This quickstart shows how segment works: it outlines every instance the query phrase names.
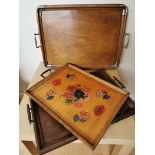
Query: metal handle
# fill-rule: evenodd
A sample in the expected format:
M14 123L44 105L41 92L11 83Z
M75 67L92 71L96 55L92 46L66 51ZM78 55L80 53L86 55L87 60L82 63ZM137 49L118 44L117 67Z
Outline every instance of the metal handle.
M125 49L127 49L129 44L130 38L130 34L128 33L123 34L127 37L127 40L124 46Z
M118 80L114 75L113 77L114 81L115 81L121 86L122 90L123 88L126 89L126 88L122 83L122 82Z
M43 78L45 78L44 74L48 72L49 70L51 74L51 69L47 69L47 70L41 73L40 76Z
M37 41L36 36L39 36L39 34L34 33L34 38L35 36L34 40L35 38L35 44L36 48L42 47L40 45L39 47Z
M27 110L28 120L30 124L33 122L34 122L31 118L31 113L32 107L31 109L28 103L27 106Z

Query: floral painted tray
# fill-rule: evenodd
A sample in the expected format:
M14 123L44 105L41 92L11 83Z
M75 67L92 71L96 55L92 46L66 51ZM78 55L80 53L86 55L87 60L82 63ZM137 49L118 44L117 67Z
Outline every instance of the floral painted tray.
M46 111L71 132L90 147L93 151L97 145L111 123L111 122L124 102L128 96L128 92L125 91L113 85L90 74L70 64L67 64L56 71L38 83L33 86L28 90L27 89L27 94Z

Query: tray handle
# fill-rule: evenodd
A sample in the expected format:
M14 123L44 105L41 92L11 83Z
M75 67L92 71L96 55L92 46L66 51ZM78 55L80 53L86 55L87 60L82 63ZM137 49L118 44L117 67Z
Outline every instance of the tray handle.
M130 33L125 33L124 36L126 37L125 41L124 48L127 49L130 41Z
M38 46L37 40L36 36L40 36L38 35L40 34L34 33L34 37L35 43L36 48L40 48L41 46L40 45Z
M122 89L126 89L127 88L123 85L125 84L121 84L123 83L114 76L113 77L114 81L118 83Z
M32 121L31 114L32 107L31 109L28 103L27 106L27 110L28 120L30 124L33 122L35 121L33 119Z
M48 69L46 70L39 75L43 78L45 78L44 74L50 71L51 74L51 69Z

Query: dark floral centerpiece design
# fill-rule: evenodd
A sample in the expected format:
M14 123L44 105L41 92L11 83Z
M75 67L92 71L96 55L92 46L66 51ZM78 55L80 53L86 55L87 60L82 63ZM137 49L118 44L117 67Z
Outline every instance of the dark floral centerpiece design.
M72 85L68 86L66 90L62 96L65 98L65 103L70 104L78 102L81 100L84 100L88 98L90 92L90 88L86 87L82 87L82 86L78 84L76 85Z
M110 98L110 97L106 91L98 89L96 92L96 96L101 97L106 100Z
M94 109L94 114L97 116L99 116L103 114L105 110L105 109L104 105L98 105L100 106L96 106Z
M56 90L52 89L48 90L47 94L46 92L47 100L52 100L53 99L55 94L56 94Z
M79 122L77 121L82 122L88 121L86 120L89 119L90 116L88 112L83 111L79 114L81 115L75 114L73 117L73 121L75 122Z

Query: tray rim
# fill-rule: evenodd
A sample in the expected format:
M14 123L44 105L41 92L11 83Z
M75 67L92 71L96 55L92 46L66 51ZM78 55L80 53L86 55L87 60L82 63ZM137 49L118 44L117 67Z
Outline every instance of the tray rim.
M60 123L74 135L86 144L92 150L94 150L99 142L111 123L111 122L116 114L117 114L117 112L123 104L129 95L129 92L125 91L127 90L122 90L122 89L117 87L112 84L101 79L82 70L76 67L71 64L67 64L65 65L54 72L48 76L44 79L34 85L27 90L26 89L26 94L33 100L37 103L47 112L55 119ZM94 144L91 143L85 138L76 131L66 122L59 117L56 113L51 110L44 104L31 94L31 90L32 92L34 89L42 84L48 80L52 77L66 68L68 68L68 67L73 69L92 78L96 80L97 81L110 86L112 88L121 92L125 95L124 98L117 108L116 108L114 112L111 116L109 120L110 120L103 129L100 134L102 136L98 137L97 136L97 140L94 143Z
M63 66L63 64L56 65L54 64L49 64L48 61L46 51L44 35L43 29L42 18L42 11L55 10L66 10L83 9L87 9L98 8L96 9L103 8L117 8L122 9L122 16L119 33L119 36L117 50L116 54L115 63L112 65L101 65L102 66L101 68L99 64L98 67L93 68L89 66L93 66L90 64L86 66L85 67L85 68L94 69L115 69L119 67L121 56L123 49L124 36L125 32L127 16L128 12L128 7L124 4L66 4L64 5L42 5L38 6L36 12L38 27L39 34L41 46L41 50L44 64L46 67L57 66ZM78 64L79 67L83 67L83 65L82 64ZM123 14L123 12L124 12L126 13Z
M42 141L38 139L40 139L40 136L42 136L42 133L41 133L42 131L40 127L40 119L38 117L38 107L36 110L35 107L37 105L34 105L33 100L29 98L30 99L30 103L32 110L33 123L34 133L35 131L35 137L37 145L37 149L40 155L41 155L48 152L56 149L60 147L70 143L76 140L77 140L77 136L76 138L74 135L65 139L65 143L62 143L62 141L59 141L49 146L45 146L44 148L44 143L42 147L43 147L42 149L40 146L40 141ZM37 133L40 132L41 134ZM37 104L36 101L35 104ZM38 104L37 106L39 106Z

